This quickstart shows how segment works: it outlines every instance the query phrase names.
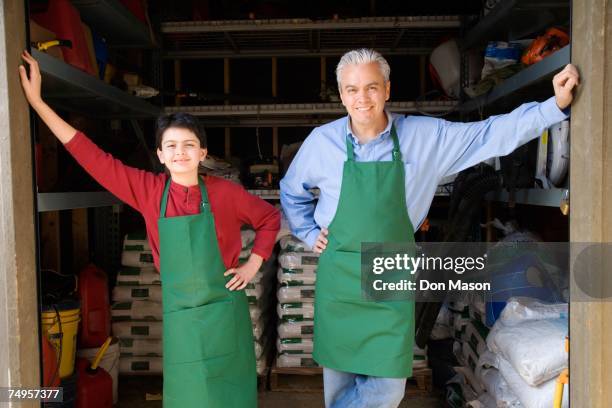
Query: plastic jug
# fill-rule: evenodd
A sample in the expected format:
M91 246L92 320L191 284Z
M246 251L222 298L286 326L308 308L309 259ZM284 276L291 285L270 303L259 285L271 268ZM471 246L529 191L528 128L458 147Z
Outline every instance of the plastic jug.
M47 337L43 335L42 338L43 371L43 387L58 387L60 383L59 364L58 358L55 349Z
M78 291L81 302L81 326L79 329L79 341L78 343L80 348L98 348L103 344L110 334L111 330L111 322L110 307L108 289L108 281L106 273L101 269L91 263L79 272Z
M76 408L112 408L113 404L113 400L112 379L109 373L98 365L110 343L112 339L110 336L100 349L94 361L91 365L87 359L79 358L76 364L78 374Z

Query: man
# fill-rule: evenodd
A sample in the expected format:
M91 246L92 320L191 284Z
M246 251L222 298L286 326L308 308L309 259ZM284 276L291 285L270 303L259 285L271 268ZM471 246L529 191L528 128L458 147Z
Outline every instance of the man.
M492 157L507 155L519 146L540 135L543 130L568 117L564 111L572 101L572 90L579 82L577 69L570 64L552 79L555 96L542 103L526 103L508 114L473 123L454 123L435 118L397 115L385 111L385 103L390 97L390 68L386 60L374 50L362 49L348 52L341 59L336 70L339 92L348 116L314 129L302 145L281 183L281 202L293 233L320 253L315 295L315 343L313 357L324 369L325 405L329 408L362 407L388 408L397 407L403 398L406 379L412 375L412 355L414 336L414 301L375 302L367 301L361 297L360 274L360 242L400 242L413 241L414 228L424 220L440 180ZM320 196L316 208L309 188L320 188Z

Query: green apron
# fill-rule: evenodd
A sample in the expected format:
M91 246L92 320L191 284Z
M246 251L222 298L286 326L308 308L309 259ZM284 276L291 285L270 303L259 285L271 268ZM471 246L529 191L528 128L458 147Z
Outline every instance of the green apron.
M165 217L170 179L165 186L158 223L160 242L160 259L162 279L163 319L163 403L166 408L229 408L257 407L256 371L252 327L245 291L230 291L224 286L231 277L222 276L226 269L221 257L205 185L200 178L199 183L202 196L200 214L187 216Z
M361 281L361 242L414 242L414 230L408 215L405 199L405 186L404 167L395 128L392 124L391 135L394 145L393 160L382 162L357 162L354 158L353 146L347 135L347 160L344 164L341 191L337 211L329 227L328 244L318 263L315 296L314 358L319 365L344 372L390 378L406 378L412 375L414 331L414 301L369 301L362 298Z

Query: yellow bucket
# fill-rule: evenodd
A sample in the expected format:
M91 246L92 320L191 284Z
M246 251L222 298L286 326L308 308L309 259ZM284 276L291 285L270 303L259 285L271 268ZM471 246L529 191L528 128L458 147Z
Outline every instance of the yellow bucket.
M77 341L78 327L80 319L80 305L78 301L65 301L54 305L44 307L41 318L42 322L42 332L47 337L54 347L59 360L59 377L64 378L70 376L74 370Z

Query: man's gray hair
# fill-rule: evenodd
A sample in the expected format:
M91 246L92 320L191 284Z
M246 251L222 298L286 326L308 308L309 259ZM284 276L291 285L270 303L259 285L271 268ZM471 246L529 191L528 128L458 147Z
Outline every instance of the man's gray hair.
M386 84L390 78L390 66L384 57L378 52L372 49L361 48L363 49L358 49L349 51L342 56L336 68L336 74L339 91L341 87L340 82L340 76L343 69L348 65L355 65L373 63L377 63L384 78Z

